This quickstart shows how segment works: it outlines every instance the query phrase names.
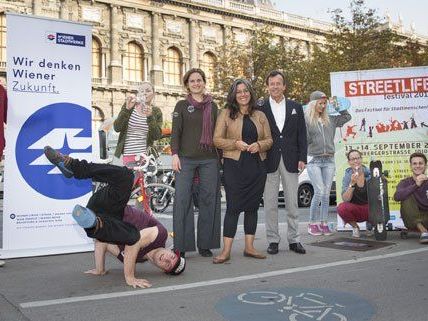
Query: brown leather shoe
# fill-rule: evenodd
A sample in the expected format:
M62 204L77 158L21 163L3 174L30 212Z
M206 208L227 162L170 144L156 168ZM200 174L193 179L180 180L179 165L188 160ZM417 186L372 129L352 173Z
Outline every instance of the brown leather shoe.
M213 264L222 264L230 260L230 256L229 256L225 258L214 257L213 260Z
M243 253L244 257L250 257L258 259L266 259L266 255L259 253L254 253L256 254L249 253L245 251Z

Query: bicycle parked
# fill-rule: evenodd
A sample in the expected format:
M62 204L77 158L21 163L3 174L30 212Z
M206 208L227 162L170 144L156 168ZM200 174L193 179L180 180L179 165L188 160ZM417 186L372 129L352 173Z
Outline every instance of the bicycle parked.
M146 212L152 214L164 213L168 206L172 204L175 195L174 182L175 178L173 172L166 172L159 174L158 170L162 165L158 151L152 147L147 147L147 154L140 154L136 156L135 164L131 164L130 168L134 170L135 174L135 180L130 199L135 199L135 205L143 207ZM108 159L106 149L107 145L105 142L106 136L101 129L100 131L100 155L104 155L105 161L112 162L112 159ZM95 191L102 187L102 183L95 183L94 190ZM165 176L170 178L165 180Z

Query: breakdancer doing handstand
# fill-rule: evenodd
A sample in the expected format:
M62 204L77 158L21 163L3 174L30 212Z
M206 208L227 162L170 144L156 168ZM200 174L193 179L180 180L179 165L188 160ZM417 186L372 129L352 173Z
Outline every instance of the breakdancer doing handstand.
M177 275L184 272L186 261L178 254L164 247L167 237L167 229L151 215L145 214L143 210L127 204L130 196L134 178L133 172L129 168L106 164L89 163L85 160L78 160L62 154L47 145L44 150L45 155L50 162L59 168L63 175L68 178L85 179L91 178L96 181L107 183L107 185L94 193L90 198L86 206L76 205L73 210L72 215L76 221L85 231L88 237L95 239L95 268L86 272L91 274L100 275L105 275L105 255L107 251L115 256L124 263L124 274L127 285L144 288L152 286L146 279L139 279L135 277L135 263L147 260L168 274Z

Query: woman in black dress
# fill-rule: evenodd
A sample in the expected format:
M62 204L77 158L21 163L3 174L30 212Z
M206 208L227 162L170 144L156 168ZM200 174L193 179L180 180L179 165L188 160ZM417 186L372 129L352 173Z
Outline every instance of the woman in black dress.
M243 79L238 79L233 84L228 92L226 109L222 110L218 118L214 134L214 145L223 151L224 163L224 182L226 194L227 208L224 220L223 241L224 243L222 253L213 259L214 264L224 263L229 260L233 241L237 229L238 219L241 212L245 213L244 220L245 242L244 256L262 259L267 258L255 249L253 244L257 225L257 213L262 196L266 179L266 170L263 162L266 157L266 151L270 149L272 142L271 134L267 118L264 113L256 110L255 95L250 83Z

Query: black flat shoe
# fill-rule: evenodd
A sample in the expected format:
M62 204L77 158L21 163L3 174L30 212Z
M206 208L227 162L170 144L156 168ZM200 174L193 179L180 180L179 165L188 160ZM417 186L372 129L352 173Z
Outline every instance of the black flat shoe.
M301 243L292 243L288 245L290 250L295 252L299 254L305 254L306 252L306 251L302 245Z
M203 257L212 257L213 255L212 251L209 249L198 249L199 254Z
M267 249L267 253L268 253L273 255L278 253L278 243L269 243L269 245Z

